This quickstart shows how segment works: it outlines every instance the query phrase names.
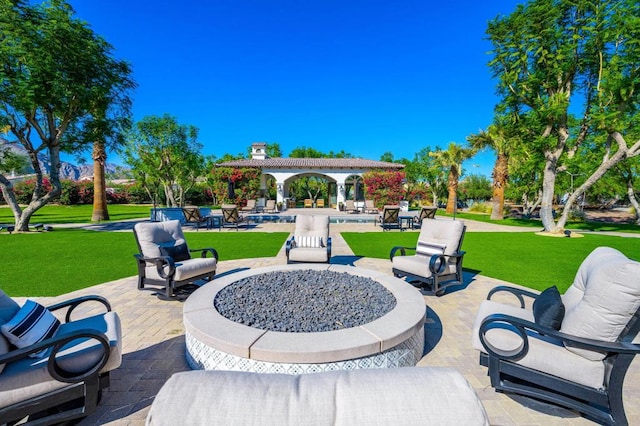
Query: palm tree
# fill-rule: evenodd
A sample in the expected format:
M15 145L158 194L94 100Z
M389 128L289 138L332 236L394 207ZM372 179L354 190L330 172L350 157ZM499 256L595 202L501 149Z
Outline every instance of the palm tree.
M100 221L109 220L106 192L105 171L105 164L107 156L104 142L95 141L93 145L92 158L94 162L93 169L94 193L93 202L92 221Z
M459 180L461 173L461 165L463 161L473 156L476 151L472 148L465 148L453 142L451 142L447 150L438 150L430 153L429 155L435 158L441 167L449 170L447 183L448 193L448 198L446 210L447 213L453 214L457 200L457 192Z
M497 156L492 173L493 183L491 219L500 220L504 219L504 193L508 181L509 145L510 140L505 134L505 129L501 126L492 123L486 130L482 130L477 134L470 135L467 139L475 150L490 149L495 151Z

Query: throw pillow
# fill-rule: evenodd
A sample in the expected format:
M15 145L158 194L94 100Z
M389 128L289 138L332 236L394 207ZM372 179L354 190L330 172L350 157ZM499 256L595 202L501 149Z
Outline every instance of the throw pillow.
M176 262L187 260L191 258L186 243L181 244L168 246L160 246L160 251L163 256L168 256L172 258Z
M565 308L556 285L543 291L535 300L533 304L533 313L536 324L556 330L560 329L565 312Z
M59 320L48 310L43 306L31 300L27 300L25 303L11 320L0 327L2 334L14 345L19 348L29 347L39 342L49 338L54 337L60 326ZM29 356L33 357L42 357L48 350L44 350Z
M443 254L446 248L445 245L435 243L425 242L418 241L416 249L416 254L418 254L430 257L436 254Z
M298 236L294 238L298 247L320 248L324 246L323 245L322 237L306 236Z

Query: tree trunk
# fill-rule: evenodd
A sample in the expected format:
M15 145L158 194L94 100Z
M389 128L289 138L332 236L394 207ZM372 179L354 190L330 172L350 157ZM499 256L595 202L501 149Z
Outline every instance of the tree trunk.
M14 223L17 223L22 213L22 210L19 205L15 197L15 194L13 190L13 184L4 176L0 173L0 189L6 202L12 210L14 217Z
M630 179L627 182L627 194L631 204L634 207L636 220L635 219L636 224L640 225L640 205L635 195L634 189L633 187L633 183Z
M508 178L508 156L499 152L493 171L493 187L492 208L491 219L496 220L500 220L504 219L504 193Z
M92 221L104 221L109 219L106 191L105 168L105 164L107 156L104 143L95 141L93 147L92 157L94 162L93 167L94 176L93 177L94 187Z
M457 198L458 178L458 169L456 165L452 165L449 172L448 181L448 199L447 203L446 212L450 214L453 214L456 207Z

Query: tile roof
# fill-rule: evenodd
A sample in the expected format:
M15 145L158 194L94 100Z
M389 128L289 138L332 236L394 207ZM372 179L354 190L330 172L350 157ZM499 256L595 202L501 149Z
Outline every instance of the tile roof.
M389 169L400 169L404 168L404 164L378 161L355 158L268 158L263 160L257 159L246 159L230 161L217 164L218 167L251 167L265 169L279 168L288 169L292 168L301 169Z

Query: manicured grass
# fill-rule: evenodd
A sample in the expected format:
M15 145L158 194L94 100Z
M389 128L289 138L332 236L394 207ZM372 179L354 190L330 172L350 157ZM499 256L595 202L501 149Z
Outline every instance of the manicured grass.
M541 290L556 284L562 294L572 282L578 267L584 258L597 246L607 246L616 248L632 259L640 259L640 239L599 235L586 235L582 238L559 238L540 236L533 233L495 233L467 232L462 246L466 253L463 265L466 270L473 270L480 274L518 284L537 290ZM356 255L362 256L388 259L391 248L396 245L410 246L414 247L418 236L416 232L390 233L341 233Z
M61 228L50 232L36 232L21 234L0 233L0 247L2 247L2 267L0 267L0 288L11 296L55 296L105 282L136 275L137 269L133 254L138 252L134 237L131 232L101 232ZM210 232L189 232L185 235L190 248L214 247L218 252L221 260L276 256L289 234L285 232L274 233Z
M93 205L75 205L71 206L55 205L47 205L35 212L30 221L30 224L42 223L49 224L59 223L63 224L74 223L91 223ZM140 218L149 218L152 205L126 205L114 204L108 206L110 221L117 221ZM14 223L13 213L10 208L5 205L0 208L0 223Z

